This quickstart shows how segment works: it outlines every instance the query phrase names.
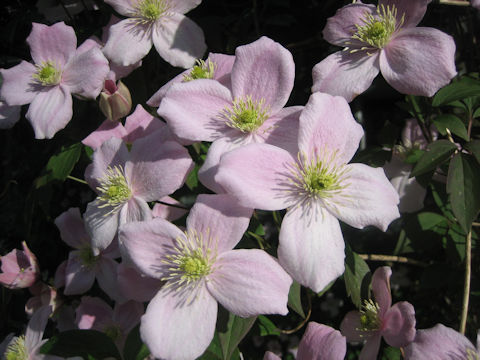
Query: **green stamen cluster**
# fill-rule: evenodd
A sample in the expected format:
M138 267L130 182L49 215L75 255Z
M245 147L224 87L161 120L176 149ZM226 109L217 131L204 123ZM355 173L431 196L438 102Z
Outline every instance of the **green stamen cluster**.
M109 206L115 208L111 211L115 211L127 201L129 200L132 194L126 180L121 166L116 166L114 167L109 167L105 176L99 180L100 186L96 188L100 194L97 199L105 203L99 206L101 208Z
M366 331L371 331L378 330L381 325L381 321L378 315L379 307L377 303L370 299L371 300L364 300L364 304L360 312L360 322L362 327L361 330Z
M142 23L146 23L153 22L157 20L161 17L167 12L169 7L168 5L168 1L164 0L140 0L135 7L135 17L139 18Z
M6 360L26 360L30 357L29 356L27 349L25 345L25 336L23 335L14 340L11 344L9 344L6 351L4 357L5 355Z
M466 351L466 356L467 356L466 360L480 360L480 358L476 350L471 348L467 348Z
M81 260L83 265L88 268L92 268L96 263L98 259L98 257L94 255L92 249L88 247L87 247L80 249L80 251L79 256Z
M351 38L355 39L367 44L371 47L381 49L388 43L392 34L403 25L404 19L404 14L398 24L397 22L397 10L393 5L392 7L381 5L377 8L378 15L366 14L363 20L363 25L356 24L357 31Z
M197 60L196 63L197 63L188 74L184 75L183 82L186 82L198 79L212 79L214 75L216 64L209 60L206 62L203 60Z
M235 128L243 132L252 132L258 129L268 117L268 107L265 106L265 100L256 101L249 95L242 99L234 99L232 108L225 108L221 115L226 120L226 124L230 127Z
M37 82L44 86L56 85L60 82L62 73L61 69L59 69L53 61L48 61L46 62L42 62L40 65L36 65L37 70L35 74L32 75L32 78Z

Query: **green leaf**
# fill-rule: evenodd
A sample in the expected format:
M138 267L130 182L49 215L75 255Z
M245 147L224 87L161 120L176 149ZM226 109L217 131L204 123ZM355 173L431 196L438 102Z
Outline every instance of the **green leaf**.
M457 149L456 145L447 140L438 140L428 145L427 151L419 160L412 171L411 176L412 177L420 175L432 170L433 170L439 165L448 159Z
M252 327L257 317L246 318L242 318L237 316L230 313L228 322L227 327L225 331L218 334L220 345L222 350L223 360L229 360L232 356L238 345Z
M400 360L401 358L401 352L399 348L391 347L389 346L384 349L383 352L382 360Z
M351 299L354 305L360 308L362 304L362 299L368 298L368 292L371 276L370 270L366 262L357 254L351 250L350 246L346 245L346 249L345 269L344 278L347 294Z
M433 106L439 106L443 105L459 100L461 100L468 97L480 95L480 82L476 80L466 77L464 77L458 81L452 83L439 90L434 97L432 103Z
M274 323L269 319L265 316L262 315L258 316L258 324L260 331L260 335L262 336L275 335L280 335L281 333Z
M476 217L480 208L480 166L476 160L470 155L459 153L452 160L449 167L447 179L447 192L450 196L449 198L452 206L452 210L463 230L468 233L473 221Z
M467 149L472 152L472 153L475 157L478 163L479 162L480 164L480 140L473 140L465 145L466 149Z
M185 182L185 183L190 190L193 191L198 185L198 174L199 166L200 165L196 164L193 170L189 173Z
M36 189L45 185L54 180L62 181L63 182L71 172L78 161L80 157L82 149L82 143L77 143L70 146L61 148L60 152L52 156L48 162L45 168L45 174L35 180Z
M455 115L451 114L442 114L434 119L433 122L439 132L443 135L447 135L447 128L452 133L458 136L463 139L468 141L468 137L467 130L463 122L460 118Z
M143 343L140 337L139 329L139 325L132 329L126 339L123 351L123 360L142 360L150 354L148 347Z
M418 217L418 221L422 230L429 230L442 223L446 223L446 221L445 217L439 214L431 212L422 212L424 213L420 213L416 216Z
M288 298L288 306L291 308L299 315L303 318L305 318L305 313L304 313L301 301L301 285L295 281L294 280L290 288Z
M59 333L58 335L52 337L40 348L40 353L60 356L65 358L70 357L79 356L86 360L95 359L101 360L110 357L117 359L121 359L121 357L116 346L108 336L101 332L93 330L70 330Z
M424 150L417 149L413 149L407 153L404 161L407 163L412 164L417 163L420 158L422 157L425 152Z

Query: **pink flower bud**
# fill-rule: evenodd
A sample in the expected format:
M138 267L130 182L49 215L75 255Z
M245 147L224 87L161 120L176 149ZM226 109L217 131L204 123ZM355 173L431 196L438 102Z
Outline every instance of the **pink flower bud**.
M27 246L25 242L22 241L23 251L15 249L6 255L0 258L2 263L1 265L0 284L11 289L16 289L30 287L37 281L40 272L36 257Z
M99 105L102 112L110 121L116 121L125 116L129 114L132 106L132 102L130 93L128 88L119 80L116 85L113 80L107 79L105 82L103 91L100 94L100 98Z

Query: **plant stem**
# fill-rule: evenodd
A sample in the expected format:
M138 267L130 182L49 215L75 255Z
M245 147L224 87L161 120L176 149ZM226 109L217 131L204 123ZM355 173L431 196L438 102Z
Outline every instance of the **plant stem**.
M470 6L470 4L468 1L456 0L439 0L439 3L442 4L448 5L465 6Z
M467 317L468 313L469 299L470 290L471 270L471 241L472 233L471 228L467 235L466 241L465 258L465 278L463 299L461 319L460 322L460 328L459 330L461 334L465 334Z
M309 308L305 318L298 326L293 329L289 330L284 330L280 329L280 332L284 334L290 334L294 333L302 328L308 321L310 317L312 312L312 308L311 297L310 292L307 292L307 296L308 304Z
M390 255L372 254L359 254L360 257L365 260L376 261L386 261L402 263L406 263L410 264L424 267L428 266L428 264L423 262L405 257L399 256Z
M84 180L80 179L70 175L68 175L67 178L78 182L83 184L87 184L88 186L88 183Z

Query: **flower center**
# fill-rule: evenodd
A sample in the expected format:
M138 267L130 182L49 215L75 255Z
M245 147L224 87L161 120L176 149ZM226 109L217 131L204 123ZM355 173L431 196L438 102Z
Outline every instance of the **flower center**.
M35 74L32 75L33 79L37 82L44 86L48 86L55 85L59 83L61 79L62 72L60 68L56 66L55 62L51 61L43 62L40 65L36 65L37 70Z
M25 336L23 335L18 337L11 343L8 346L4 356L6 360L27 360L29 357L28 351L25 345Z
M378 315L379 307L377 303L370 299L371 300L364 300L364 304L360 312L360 321L362 328L359 330L366 331L371 331L378 330L381 326L381 321Z
M207 59L207 62L201 60L197 60L196 63L197 63L188 74L184 75L182 82L186 82L198 79L212 79L214 75L216 64Z
M120 338L120 337L122 334L122 332L119 326L115 325L109 325L104 329L104 333L114 341L115 341Z
M157 20L165 14L169 8L167 0L140 0L135 7L135 17L142 19L142 22L145 23L152 22Z
M85 247L80 250L79 256L81 260L83 265L88 268L89 268L93 267L96 263L98 259L98 257L94 255L92 249L88 247Z
M367 44L375 48L383 48L389 41L391 36L397 28L399 28L403 25L404 19L404 14L397 25L397 11L396 7L385 6L382 4L377 7L377 15L368 14L368 12L362 20L363 25L355 24L357 31L351 38L355 39Z
M99 206L101 208L109 206L113 208L112 212L118 210L125 202L129 200L132 194L124 175L123 170L121 166L116 166L108 168L105 176L99 180L100 186L96 188L100 194L97 199L105 203Z
M265 101L263 98L259 101L254 101L250 95L249 95L242 99L235 99L231 108L225 108L221 114L221 116L229 127L235 128L243 132L253 132L261 126L268 117L268 106L265 106Z

